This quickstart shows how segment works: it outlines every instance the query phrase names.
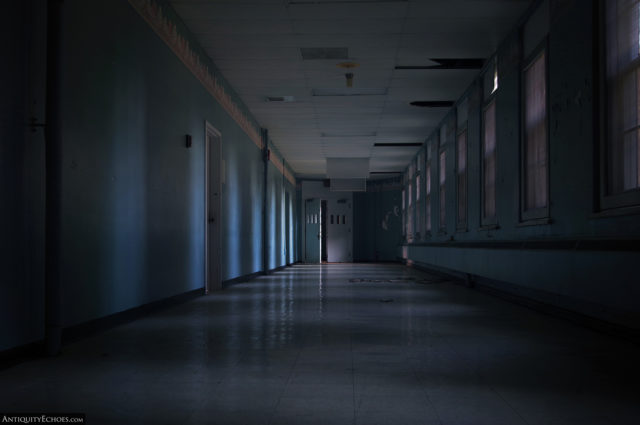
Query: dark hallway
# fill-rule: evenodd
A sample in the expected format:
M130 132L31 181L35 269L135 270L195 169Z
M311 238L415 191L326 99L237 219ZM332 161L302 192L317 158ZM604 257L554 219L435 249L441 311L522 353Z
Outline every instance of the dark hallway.
M341 424L546 425L639 424L640 291L640 0L6 0L2 6L0 86L0 414L85 413L86 423Z
M401 265L299 265L234 287L214 296L203 297L65 347L62 357L28 362L0 372L2 408L9 411L83 411L89 424L321 424L404 425L419 424L572 425L637 424L640 412L637 396L639 347L553 318Z

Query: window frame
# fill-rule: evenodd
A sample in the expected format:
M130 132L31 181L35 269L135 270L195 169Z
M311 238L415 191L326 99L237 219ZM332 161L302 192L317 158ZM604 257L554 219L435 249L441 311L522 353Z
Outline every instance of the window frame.
M481 175L479 180L480 188L480 212L481 228L494 226L498 226L497 213L497 175L498 164L497 133L497 104L495 95L495 91L487 100L483 100L482 108L480 108L481 114L481 118L480 159L480 167ZM493 105L495 109L494 114L495 140L495 181L494 179L495 193L495 214L491 217L487 217L485 214L485 144L485 112Z
M529 223L544 224L548 224L548 220L550 216L550 163L550 128L549 121L550 112L549 77L549 59L548 36L546 36L542 42L534 49L528 57L523 60L523 64L520 75L520 93L521 97L520 118L521 122L520 131L521 135L520 142L520 223L525 224ZM545 57L545 66L544 73L546 90L545 97L545 113L546 127L545 131L546 157L547 162L546 169L546 207L526 209L526 205L528 192L527 181L527 139L526 116L526 73L536 62L543 54Z
M432 233L433 226L432 217L433 210L432 209L432 192L433 188L432 181L432 151L431 151L433 143L430 139L426 145L425 160L425 164L424 168L425 172L424 185L425 185L424 196L424 228L425 238L430 238Z
M446 145L438 149L438 191L439 223L438 227L439 233L446 234L447 226L447 209L446 205L447 195L447 166L446 168L447 154ZM444 154L444 162L442 157ZM443 161L444 163L444 170L443 167Z
M455 172L456 198L456 231L461 232L468 232L469 210L469 148L469 136L468 127L469 105L469 96L465 96L457 107L464 103L467 109L466 114L466 119L460 122L458 112L456 108L456 119L455 152L455 164L454 168ZM460 193L460 181L461 177L459 167L459 143L460 137L465 134L465 169L463 177L464 179L464 193ZM461 197L464 197L464 205L465 215L463 220L460 216L461 201Z
M610 213L630 213L635 214L640 213L640 187L631 190L618 193L609 193L610 170L609 151L609 126L608 111L611 95L608 89L607 72L607 47L608 41L606 0L597 1L598 32L596 31L594 43L597 47L598 64L595 71L598 77L599 89L598 94L599 100L595 109L598 118L593 120L599 127L594 133L599 136L597 152L599 153L598 168L598 194L595 201L595 207L596 213L602 213L606 216ZM640 54L632 63L632 67L637 64L640 73ZM636 166L640 167L640 163Z
M495 55L487 61L491 64L480 76L481 106L479 109L480 117L480 147L479 151L480 159L480 177L479 181L480 189L480 230L498 228L498 165L498 145L497 94L499 93L500 79L498 64L498 56ZM486 111L493 105L494 107L494 121L495 155L494 204L495 211L493 217L487 217L485 214L485 151L485 131L486 127L485 118ZM493 84L493 89L490 91L487 90L487 81ZM487 80L487 73L488 73L493 77Z

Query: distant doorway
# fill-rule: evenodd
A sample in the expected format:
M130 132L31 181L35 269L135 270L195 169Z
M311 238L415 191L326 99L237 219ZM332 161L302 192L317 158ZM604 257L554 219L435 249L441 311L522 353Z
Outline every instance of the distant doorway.
M321 221L320 226L321 232L320 230L321 238L320 236L321 242L321 262L327 262L328 258L327 249L327 216L328 218L327 211L327 200L321 200Z
M321 223L322 219L321 214L321 204L319 199L307 199L305 202L305 263L320 263L321 251Z
M285 213L285 251L286 257L285 262L288 266L292 262L291 259L291 213L291 207L290 196L289 192L285 192L285 205L284 209Z
M221 133L208 123L206 123L205 152L205 167L206 171L205 190L206 207L205 257L206 269L205 274L206 278L205 291L207 293L221 289L220 231L221 192Z

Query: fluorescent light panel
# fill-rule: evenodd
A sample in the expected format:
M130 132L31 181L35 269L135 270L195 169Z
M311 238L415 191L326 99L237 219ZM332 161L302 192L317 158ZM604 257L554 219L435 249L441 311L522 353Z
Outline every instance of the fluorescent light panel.
M338 178L367 178L369 175L369 157L365 158L326 158L326 171L327 177L331 179Z
M377 132L373 131L375 132L371 132L349 133L328 133L322 132L320 137L335 138L359 137L376 137L377 133Z

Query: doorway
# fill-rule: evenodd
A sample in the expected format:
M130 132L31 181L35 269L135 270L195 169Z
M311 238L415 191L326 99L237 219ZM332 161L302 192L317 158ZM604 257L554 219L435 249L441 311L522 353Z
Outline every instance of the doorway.
M206 266L205 275L206 279L205 290L205 294L221 289L221 261L220 240L221 222L220 218L221 206L221 133L210 124L206 122L205 143L205 209L206 224L205 239L205 262Z
M320 199L307 199L305 202L305 263L320 263L321 243L321 229L320 224L322 220Z
M320 223L321 229L320 233L321 235L321 262L326 263L328 259L327 248L327 219L326 221L327 213L327 200L321 200L321 225Z
M290 196L289 192L285 192L285 205L284 209L285 219L285 264L290 265L292 261L291 254L291 209Z

